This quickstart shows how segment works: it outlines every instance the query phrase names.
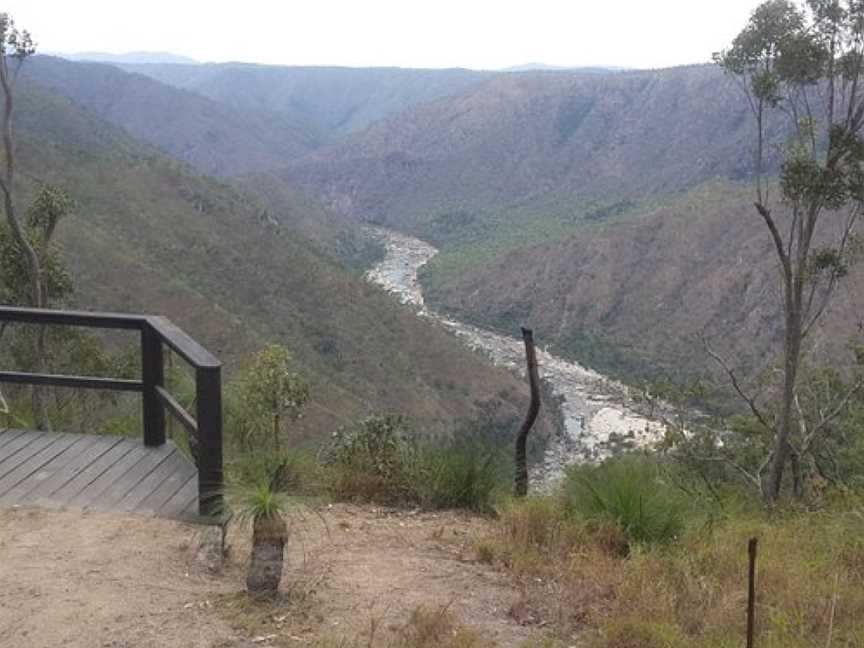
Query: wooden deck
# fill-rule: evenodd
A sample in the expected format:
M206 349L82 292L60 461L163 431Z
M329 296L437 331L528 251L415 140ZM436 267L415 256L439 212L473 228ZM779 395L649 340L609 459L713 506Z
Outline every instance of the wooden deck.
M198 488L196 467L169 441L158 447L146 447L140 440L111 436L88 435L11 429L0 429L0 506L29 505L48 507L70 507L172 518L195 519L198 515Z

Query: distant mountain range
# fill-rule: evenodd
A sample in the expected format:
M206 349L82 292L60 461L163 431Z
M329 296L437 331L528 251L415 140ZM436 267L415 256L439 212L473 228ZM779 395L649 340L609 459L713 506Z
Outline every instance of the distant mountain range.
M531 62L523 64L511 66L502 69L503 72L545 72L576 71L582 72L605 73L625 70L626 68L611 66L564 66L552 65L536 62Z
M107 183L117 214L106 240L126 236L123 258L132 257L141 217L157 218L162 236L192 228L207 244L188 242L205 274L160 255L159 285L173 277L193 277L190 294L244 322L260 318L261 329L296 341L304 359L324 377L352 366L339 388L363 394L349 403L393 400L374 396L373 380L393 379L346 349L364 347L373 327L365 309L371 293L345 266L357 267L369 258L356 224L374 222L421 236L442 248L421 277L433 304L469 320L514 331L521 322L534 325L540 338L578 359L626 377L704 370L707 361L693 338L704 326L714 330L730 352L754 369L775 349L778 331L770 254L748 202L746 184L752 176L752 129L745 101L730 80L710 65L648 71L568 70L479 71L289 67L244 64L88 63L37 56L24 67L25 81L68 108L63 120L41 115L36 101L28 134L63 149L63 158L43 167L59 178L83 184L83 173L107 174L91 157L110 159L109 148L121 151L128 174ZM836 358L864 300L864 281L850 282L814 345ZM180 162L171 172L144 173L151 188L164 185L171 201L157 217L146 200L126 196L136 164L161 155ZM436 403L429 416L466 415L480 407L463 401L452 409L437 400L430 367L424 365L421 392ZM237 211L239 221L225 221L212 237L197 229L210 204ZM97 153L68 137L64 119L76 124L80 138L110 130L120 134ZM408 372L417 349L406 322L387 314L405 353L398 370ZM121 293L120 273L100 277L106 287L95 298L102 306ZM258 240L250 222L277 223L287 241ZM775 125L767 149L776 152L786 133ZM336 314L317 312L331 291L347 311L326 300ZM362 322L361 331L351 331L333 317ZM169 311L178 305L156 293L155 303ZM303 286L283 278L304 276L316 304ZM215 257L240 263L238 273ZM261 257L256 269L245 267L246 260ZM319 282L306 268L330 278ZM103 200L91 186L93 204ZM368 350L387 356L378 345Z
M195 64L199 62L192 58L167 52L158 52L141 51L117 54L102 52L52 53L53 55L73 61L99 62L117 64L128 63L179 64Z

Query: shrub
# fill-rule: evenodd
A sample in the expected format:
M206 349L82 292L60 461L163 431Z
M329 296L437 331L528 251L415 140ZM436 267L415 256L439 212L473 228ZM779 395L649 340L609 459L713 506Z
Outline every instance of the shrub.
M508 488L511 469L510 462L492 446L475 440L457 439L437 444L427 444L420 450L414 469L415 477L412 481L422 504L430 508L460 508L486 514L494 512L494 503Z
M411 485L410 470L416 459L414 446L408 437L404 419L395 415L378 415L365 418L354 426L338 430L323 454L322 461L328 472L328 487L332 495L340 499L367 501L395 504L416 500L416 493Z
M665 543L676 537L683 529L684 513L681 498L677 491L662 480L658 464L644 457L636 456L625 456L608 460L599 466L593 467L577 466L568 472L564 485L564 506L569 513L588 519L605 519L614 521L630 543Z
M229 482L243 486L252 487L265 484L277 492L295 495L313 495L320 491L321 471L314 457L301 450L283 450L277 453L248 453L241 455L228 465Z

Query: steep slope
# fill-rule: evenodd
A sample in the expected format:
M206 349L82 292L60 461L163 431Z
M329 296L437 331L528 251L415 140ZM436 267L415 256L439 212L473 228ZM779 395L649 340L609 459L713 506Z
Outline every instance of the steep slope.
M75 104L41 88L25 76L18 87L18 151L26 190L39 178L64 185L77 201L76 214L60 226L65 252L78 283L77 304L82 307L167 314L235 367L243 355L268 340L280 340L292 348L302 372L312 380L314 404L300 426L308 436L327 435L337 423L370 410L388 409L407 413L428 430L450 430L457 420L481 418L492 425L512 423L523 405L524 387L508 373L492 368L477 355L464 351L449 336L400 307L290 230L290 221L278 228L271 224L265 209L228 185L204 177L139 142Z
M123 65L124 69L147 75L165 83L189 90L239 109L263 111L312 125L320 137L330 139L364 128L374 122L430 100L455 94L495 74L462 69L436 70L386 68L291 67L231 63L199 65Z
M317 142L307 125L279 116L259 113L254 110L238 110L193 93L175 88L139 74L129 74L112 65L94 63L72 62L57 58L38 56L25 65L21 74L55 93L70 99L100 118L124 129L134 136L150 143L175 158L189 163L207 173L226 176L265 170L283 166L291 159L302 155L317 146Z
M412 229L452 209L471 212L518 202L611 198L636 200L686 188L713 177L734 178L747 177L752 165L749 139L751 126L741 92L713 66L696 66L673 69L600 75L579 73L501 75L468 89L458 96L421 105L303 158L282 174L345 215Z
M773 248L770 238L752 205L752 187L712 182L626 222L600 227L584 227L562 240L519 248L474 268L472 272L453 275L430 291L431 301L462 317L505 326L514 322L529 322L537 328L539 339L595 367L631 378L663 374L679 377L712 365L700 339L703 331L715 347L742 368L746 374L764 367L782 348L781 305ZM858 267L842 283L820 329L814 331L809 343L823 360L844 358L850 338L857 333L864 300L864 268ZM435 275L434 264L427 272Z

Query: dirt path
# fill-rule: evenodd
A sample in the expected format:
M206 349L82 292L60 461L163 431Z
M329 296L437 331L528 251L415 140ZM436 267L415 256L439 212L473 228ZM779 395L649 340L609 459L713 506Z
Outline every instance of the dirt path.
M301 509L293 516L288 566L283 582L287 600L271 606L254 606L242 595L248 533L236 528L228 535L232 553L220 571L214 573L196 558L200 528L181 523L137 517L34 509L0 509L0 647L63 647L73 648L158 646L221 647L314 645L322 639L367 645L388 645L418 606L447 606L459 623L471 627L494 646L518 646L541 629L518 624L508 613L518 597L507 576L473 560L473 537L482 530L483 521L455 514L395 513L370 508L336 505L317 510Z

